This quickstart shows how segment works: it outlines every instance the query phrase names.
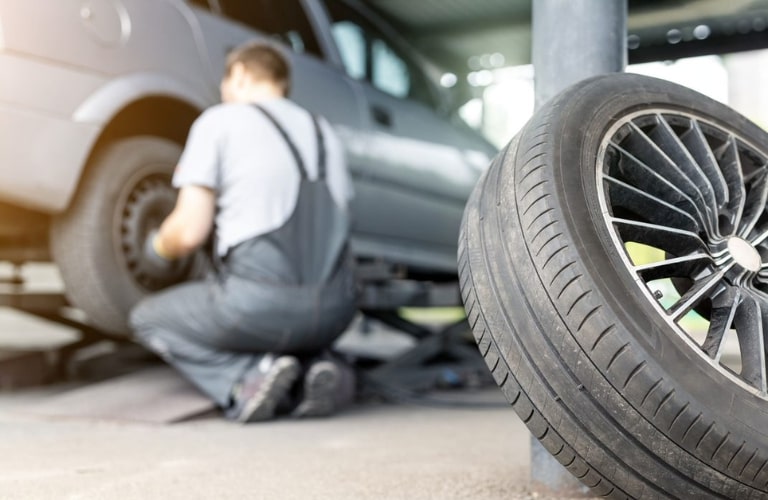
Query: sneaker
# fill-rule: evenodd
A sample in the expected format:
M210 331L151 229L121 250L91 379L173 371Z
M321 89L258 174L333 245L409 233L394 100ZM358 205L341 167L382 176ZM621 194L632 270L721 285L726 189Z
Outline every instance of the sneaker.
M321 359L313 362L307 371L304 378L303 398L291 415L297 418L322 417L331 415L346 403L352 401L354 390L354 375L351 370L337 362L326 359Z
M300 373L300 365L297 359L291 356L285 356L275 357L271 355L265 355L256 367L245 375L239 386L234 392L235 404L232 413L234 420L243 423L262 421L270 419L274 416L277 405L289 392Z

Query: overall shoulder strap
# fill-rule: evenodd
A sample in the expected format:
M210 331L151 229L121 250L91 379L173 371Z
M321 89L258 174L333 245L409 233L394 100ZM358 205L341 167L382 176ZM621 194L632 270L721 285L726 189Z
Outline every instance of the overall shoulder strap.
M319 119L315 114L311 115L316 132L318 152L318 179L323 181L326 177L327 167L327 154L324 137Z
M257 104L254 104L254 108L258 110L273 124L285 141L294 157L302 179L308 179L308 174L304 163L298 149L284 128L280 124L273 115L261 106Z

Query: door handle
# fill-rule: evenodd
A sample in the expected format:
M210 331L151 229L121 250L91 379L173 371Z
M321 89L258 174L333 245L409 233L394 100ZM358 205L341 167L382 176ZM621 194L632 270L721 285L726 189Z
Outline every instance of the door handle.
M374 121L380 125L388 128L392 128L392 116L390 112L386 109L377 105L373 105L375 106L371 106L371 113Z

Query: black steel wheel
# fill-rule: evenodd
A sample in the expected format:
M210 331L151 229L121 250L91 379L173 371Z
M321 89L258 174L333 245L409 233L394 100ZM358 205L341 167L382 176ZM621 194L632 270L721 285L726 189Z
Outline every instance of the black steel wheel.
M171 177L165 173L151 173L139 171L136 177L127 183L118 200L116 208L113 236L115 240L115 251L121 265L138 286L148 292L157 291L183 281L187 274L187 267L182 265L176 267L175 272L162 276L158 276L145 266L145 261L142 257L144 243L150 231L158 228L174 206L177 192L171 187Z
M183 280L188 268L180 265L178 275L158 279L145 270L140 257L145 238L150 230L158 227L175 203L175 193L169 183L181 152L180 146L168 140L154 137L131 137L109 144L94 155L73 202L66 212L52 220L50 244L54 260L59 267L70 302L85 312L93 325L110 333L128 335L127 317L131 308L146 294Z
M497 158L475 188L466 208L460 239L459 264L463 298L478 345L504 394L535 436L570 471L599 496L621 498L765 498L768 494L768 406L765 343L768 309L768 218L765 212L768 193L768 135L728 107L670 82L635 75L615 74L579 82L543 106Z

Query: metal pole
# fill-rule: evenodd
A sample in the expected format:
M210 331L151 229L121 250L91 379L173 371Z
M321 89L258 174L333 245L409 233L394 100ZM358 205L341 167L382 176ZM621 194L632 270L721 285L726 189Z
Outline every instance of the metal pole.
M532 59L534 67L536 107L577 81L600 74L624 71L627 59L626 37L627 29L627 0L532 0L533 5L532 16Z
M627 61L626 36L627 32L628 0L532 0L532 37L532 59L534 67L535 89L535 105L537 109L545 102L567 87L583 79L600 74L623 71ZM589 489L577 480L532 436L531 441L531 489L542 494L564 497L589 497Z

